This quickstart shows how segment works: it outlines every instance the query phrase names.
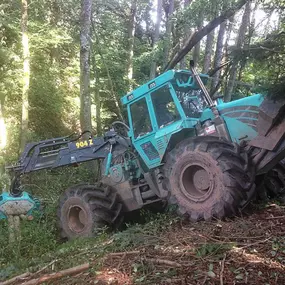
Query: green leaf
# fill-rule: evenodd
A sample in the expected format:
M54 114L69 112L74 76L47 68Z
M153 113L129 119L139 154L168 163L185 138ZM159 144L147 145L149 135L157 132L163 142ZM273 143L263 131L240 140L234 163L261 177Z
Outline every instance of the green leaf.
M215 278L216 276L216 274L212 271L208 271L207 275L212 278Z
M238 274L235 278L239 280L242 280L244 278L244 274L240 273L242 274Z

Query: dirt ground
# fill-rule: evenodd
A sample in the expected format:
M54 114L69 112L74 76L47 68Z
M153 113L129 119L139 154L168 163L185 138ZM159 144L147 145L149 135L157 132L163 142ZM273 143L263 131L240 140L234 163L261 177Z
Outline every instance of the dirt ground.
M175 284L179 285L210 284L277 284L285 284L285 208L272 204L262 210L254 210L254 214L246 213L241 217L226 221L219 221L192 223L180 222L158 236L154 237L155 243L150 242L152 237L146 235L146 243L139 247L129 252L109 254L103 259L101 268L80 274L71 278L67 278L51 284L133 284Z
M242 217L238 217L224 221L218 221L191 223L184 221L180 221L168 226L156 235L143 231L137 238L142 239L137 243L141 246L130 247L130 251L106 253L102 258L96 258L92 252L84 252L83 260L90 263L90 269L74 276L60 279L56 281L51 281L45 284L65 285L74 284L124 285L139 284L159 284L163 285L170 284L176 285L213 284L225 285L236 284L281 285L285 284L285 207L272 204L263 209L250 208ZM16 284L27 284L22 279L22 283L17 282ZM53 272L40 272L44 274Z

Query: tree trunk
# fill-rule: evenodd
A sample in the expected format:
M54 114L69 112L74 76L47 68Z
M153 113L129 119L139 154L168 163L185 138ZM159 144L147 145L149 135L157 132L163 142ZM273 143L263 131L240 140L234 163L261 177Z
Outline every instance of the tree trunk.
M117 96L114 90L113 82L110 74L108 66L106 62L101 48L99 39L96 33L95 25L93 20L91 17L91 22L93 33L96 39L96 53L97 51L102 61L104 67L106 71L109 85L110 93L113 99L115 106L115 108L114 113L118 116L119 120L125 121L122 114L120 105L120 101ZM96 82L99 82L99 77L98 80L96 78ZM96 73L97 75L98 77L98 73ZM97 104L96 107L97 109Z
M1 98L0 103L0 151L4 149L6 145L7 141L7 133L5 121L4 114L4 98ZM1 169L0 171L0 177L1 175ZM1 168L1 164L0 166ZM1 192L1 188L0 190Z
M157 0L157 12L155 28L153 42L153 50L152 61L150 71L150 79L151 79L155 78L156 74L157 63L156 60L155 55L156 57L155 52L157 48L157 45L159 38L160 27L162 14L162 0Z
M190 51L191 51L194 46L205 36L207 35L218 26L225 21L234 15L237 11L241 9L248 0L241 0L235 4L234 7L233 7L229 9L211 21L204 27L199 31L197 31L189 37L182 48L178 52L174 54L170 60L165 68L165 70L169 69L174 68L177 63Z
M183 39L182 46L185 45L185 44L187 40L192 34L192 32L188 24L185 24L184 31L184 35ZM180 64L180 68L182 69L186 69L186 60L185 55L181 60ZM184 0L184 9L185 9L190 6L193 1L194 0Z
M221 65L223 56L224 39L226 28L226 22L223 22L220 26L220 27L217 40L215 57L214 62L214 70L218 68ZM211 89L211 93L214 95L213 93L216 88L217 87L221 71L219 70L213 75L213 79Z
M101 112L101 105L100 96L99 79L99 73L95 71L96 72L95 77L96 78L95 83L96 84L95 89L95 95L96 113L96 124L97 136L101 136L102 134L102 129Z
M265 39L268 35L270 31L270 24L274 10L272 9L267 17L267 20L264 30L263 36Z
M245 42L244 43L244 50L249 49L255 29L255 24L256 12L258 8L259 3L257 1L254 6L250 12L251 16L249 14L247 21L248 19L248 34ZM244 55L241 60L238 75L238 81L242 81L242 74L247 62L247 57L248 56Z
M23 76L22 99L22 117L21 121L20 144L20 151L24 150L27 140L28 129L29 117L29 101L28 97L30 77L30 59L29 50L28 27L28 5L27 0L22 0L22 9L21 24L22 38L23 60Z
M233 28L234 17L231 17L228 22L228 24L226 28L226 38L224 47L225 55L227 58L228 60L229 54L228 49L231 36Z
M96 134L97 136L101 136L102 132L101 113L100 91L99 82L99 74L98 69L96 69L95 51L92 47L91 50L91 59L93 74L95 80L94 93L94 98L96 109ZM96 46L98 47L99 45L97 41L96 42Z
M165 44L164 49L164 54L163 67L165 67L168 61L169 57L170 50L171 44L171 32L173 24L173 20L174 4L174 0L170 0L169 5L168 15L166 24L165 41L164 39Z
M81 0L81 5L80 28L81 28L80 33L80 118L81 130L82 132L87 131L92 131L91 116L91 108L90 85L90 34L91 18L92 4L92 0ZM89 135L87 133L86 137Z
M133 78L133 65L134 45L134 41L136 22L136 16L137 4L137 0L133 0L131 6L131 7L128 24L128 50L129 54L127 62L127 75L129 82L129 90L130 92L133 88L132 80Z
M215 34L214 29L212 32L208 34L206 43L205 52L203 68L203 73L206 74L208 73L211 66L212 60L213 46Z
M237 49L241 49L244 45L245 41L246 33L249 27L250 16L251 6L251 0L246 3L246 4L243 15L241 24L236 42L236 47ZM234 92L235 82L237 77L237 73L240 66L240 59L236 56L234 55L233 59L233 63L230 72L228 85L226 89L226 93L224 98L226 103L227 102L231 101L233 90Z
M196 67L199 65L200 52L201 48L201 42L199 41L194 47L193 56L193 60ZM197 24L196 22L197 26L197 30L198 32L202 29L203 21L203 15L202 11L200 11L198 17Z

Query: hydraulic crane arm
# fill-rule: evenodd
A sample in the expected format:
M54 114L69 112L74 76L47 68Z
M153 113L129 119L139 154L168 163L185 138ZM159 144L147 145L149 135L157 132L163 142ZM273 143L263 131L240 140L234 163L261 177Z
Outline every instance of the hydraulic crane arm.
M111 130L106 133L104 137L92 138L82 140L80 135L77 139L72 139L69 137L64 137L46 140L35 143L31 143L27 144L17 164L6 168L13 171L17 176L43 169L52 169L65 166L74 165L92 160L103 159L107 157L111 150L111 145L118 144L116 143L122 144L128 147L128 142L121 137L117 135L115 131Z

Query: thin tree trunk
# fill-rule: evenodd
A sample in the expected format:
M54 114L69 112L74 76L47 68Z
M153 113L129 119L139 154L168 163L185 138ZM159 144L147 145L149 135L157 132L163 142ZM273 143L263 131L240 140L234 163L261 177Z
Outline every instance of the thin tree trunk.
M0 151L4 149L6 145L7 141L7 133L5 121L4 114L4 98L2 99L1 97L0 104ZM1 175L1 169L0 171L0 177ZM1 164L0 166L1 168Z
M157 12L155 28L153 42L153 56L150 71L150 79L151 79L155 78L156 74L157 63L156 61L155 52L157 48L157 45L159 38L160 27L162 14L162 0L157 0Z
M258 8L259 3L257 1L254 6L250 12L251 16L249 14L248 17L248 33L247 38L244 44L244 49L246 50L250 46L254 32L255 28L255 24L256 12ZM238 81L242 81L242 74L247 62L247 57L245 53L242 57L238 74Z
M264 33L263 37L266 38L268 36L270 29L270 24L271 20L274 10L271 10L268 16L267 17L267 21L264 29Z
M96 113L96 124L97 136L103 135L102 134L102 128L101 111L101 105L100 96L99 79L99 75L98 70L95 75L96 80L95 94Z
M251 1L248 1L246 4L242 19L242 21L236 43L237 50L238 49L242 48L245 42L246 33L249 27L250 16L251 6ZM240 59L236 56L234 56L232 65L229 76L229 80L228 85L226 89L226 93L224 98L226 103L227 102L231 101L233 90L234 92L235 82L237 77L238 69L240 66Z
M201 46L201 41L199 41L194 47L193 56L193 60L195 64L195 66L198 66L199 62ZM203 24L203 14L200 10L200 12L198 16L197 27L198 33L201 29Z
M28 5L27 0L22 0L22 10L21 25L22 37L23 59L23 76L22 99L22 117L21 122L20 145L20 150L23 151L25 147L27 140L28 129L29 117L29 101L28 94L29 90L30 74L30 59L29 50L28 27Z
M214 62L214 70L218 68L221 65L223 56L224 39L226 28L226 22L223 22L220 26L220 27L217 40L215 57ZM218 84L221 71L222 70L219 70L214 74L211 88L211 92L215 94L214 89L215 91Z
M98 52L102 60L103 65L106 71L109 84L110 88L110 92L112 96L116 107L116 111L113 112L116 113L119 119L123 121L123 117L120 106L120 103L118 99L114 90L113 82L110 74L109 69L106 62L103 54L99 46L98 47Z
M189 25L187 24L185 24L184 31L184 36L182 44L182 46L185 45L186 42L192 32L190 29ZM187 58L183 57L180 62L180 68L182 69L186 69L186 59ZM184 9L186 9L191 4L192 0L184 0Z
M118 118L123 121L124 119L121 110L120 106L120 102L118 99L114 90L113 82L110 74L108 66L106 62L103 54L101 48L99 39L96 33L94 22L91 18L92 30L93 28L93 33L96 39L96 50L101 58L103 65L106 71L111 95L113 98L116 109L113 113L117 114Z
M80 117L81 131L90 131L90 133L92 129L91 116L91 108L90 85L90 34L91 18L92 4L92 0L81 0L81 15L80 24L81 28L80 35Z
M228 24L226 28L226 38L224 48L225 54L228 59L229 54L228 49L229 45L229 41L230 41L233 28L234 17L231 17L228 22Z
M133 64L134 48L134 44L136 21L136 20L137 0L133 0L132 3L129 17L128 26L128 49L129 55L127 63L127 76L129 81L130 87L129 85L129 90L130 92L133 88L132 80L133 78Z
M174 0L170 0L169 5L168 15L166 24L165 41L164 52L163 67L165 67L168 61L169 57L170 50L171 44L171 33L173 22L174 3Z
M205 52L203 68L203 73L206 74L208 73L211 66L212 60L213 46L215 34L215 33L214 29L212 32L208 34L206 43Z
M91 49L91 58L93 74L95 80L95 84L94 88L95 94L94 98L96 109L96 135L99 136L102 134L101 112L101 110L100 93L99 80L99 74L98 69L96 69L95 50L93 49ZM96 45L98 48L98 44L96 40Z

